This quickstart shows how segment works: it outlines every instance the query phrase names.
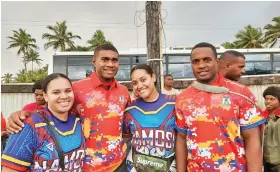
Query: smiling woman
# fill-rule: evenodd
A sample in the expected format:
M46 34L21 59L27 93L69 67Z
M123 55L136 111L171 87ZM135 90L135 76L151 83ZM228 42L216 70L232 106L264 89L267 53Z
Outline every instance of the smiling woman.
M175 164L175 155L174 151L175 139L175 96L169 96L159 93L156 89L155 83L156 81L156 77L151 67L145 64L141 64L134 67L131 72L131 77L133 89L138 95L138 98L128 105L125 111L123 134L128 137L132 136L131 145L131 149L128 155L126 163L127 163L127 171L133 171L143 172L152 171L176 171Z
M79 171L82 167L82 163L85 151L85 141L82 133L81 122L77 115L70 112L70 110L74 102L74 96L71 83L68 77L63 74L57 73L53 73L45 78L42 83L44 99L46 100L47 104L46 108L29 116L24 123L25 126L20 133L11 135L3 154L1 163L3 167L2 171L6 172L15 171L62 171ZM14 145L19 145L15 147Z

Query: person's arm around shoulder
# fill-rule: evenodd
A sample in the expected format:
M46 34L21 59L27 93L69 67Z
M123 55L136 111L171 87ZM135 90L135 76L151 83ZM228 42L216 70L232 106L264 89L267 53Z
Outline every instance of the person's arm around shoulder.
M10 134L17 133L22 130L22 129L24 126L23 120L27 117L33 113L34 112L23 111L23 110L21 111L17 111L13 113L8 117L7 124L6 128L8 133Z

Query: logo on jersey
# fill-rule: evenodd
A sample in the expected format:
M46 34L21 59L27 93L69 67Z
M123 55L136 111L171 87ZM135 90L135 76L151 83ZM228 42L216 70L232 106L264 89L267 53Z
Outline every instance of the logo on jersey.
M135 136L132 141L133 144L144 146L148 145L153 146L164 148L171 149L174 147L175 138L175 134L174 133L161 130L156 130L152 129L147 132L146 130L142 130L141 134L137 131L135 131Z
M50 144L46 145L47 148L52 151L54 150L54 146L53 143L48 143Z
M124 103L124 98L125 97L121 96L119 98L120 103L124 104L122 103Z

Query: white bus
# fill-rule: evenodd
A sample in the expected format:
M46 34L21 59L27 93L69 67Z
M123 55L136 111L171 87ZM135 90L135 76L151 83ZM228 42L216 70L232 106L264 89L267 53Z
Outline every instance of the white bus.
M78 80L86 77L86 71L93 71L92 58L93 52L55 52L51 58L49 64L49 74L55 72L63 73L67 75L71 80ZM280 74L280 48L274 48L272 49L232 49L240 52L244 54L246 58L246 68L245 66L246 73L245 77L249 75L263 75ZM169 73L173 75L174 79L179 80L188 80L193 78L193 73L191 67L190 60L190 56L191 50L171 50L167 49L163 51L163 74ZM135 65L143 63L147 63L147 56L146 52L132 52L128 51L126 52L120 51L119 68L116 78L120 81L130 81L130 71ZM217 49L218 56L230 49Z

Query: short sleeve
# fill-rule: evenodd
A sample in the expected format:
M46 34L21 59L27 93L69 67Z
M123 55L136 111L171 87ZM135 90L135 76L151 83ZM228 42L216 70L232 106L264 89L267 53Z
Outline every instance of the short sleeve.
M243 130L253 128L261 125L266 122L265 121L265 120L260 109L253 104L253 103L248 100L244 98L240 102L240 108L239 110L240 114L239 123L240 121L241 130ZM246 86L242 92L243 94L244 95L249 98L254 102L256 102L255 96L252 93Z
M36 149L38 145L38 140L36 136L36 134L34 130L30 124L25 122L25 126L21 132L11 135L9 138L6 146L1 159L2 166L5 166L12 169L20 171L27 171L30 167L32 163L33 159L34 152Z
M187 133L187 126L184 114L184 110L186 113L186 109L183 109L181 101L179 97L176 100L175 106L176 118L175 126L177 131L185 133Z
M25 105L22 109L24 111L30 112L34 112L34 111L36 107L35 105L35 108L33 104L29 104Z

